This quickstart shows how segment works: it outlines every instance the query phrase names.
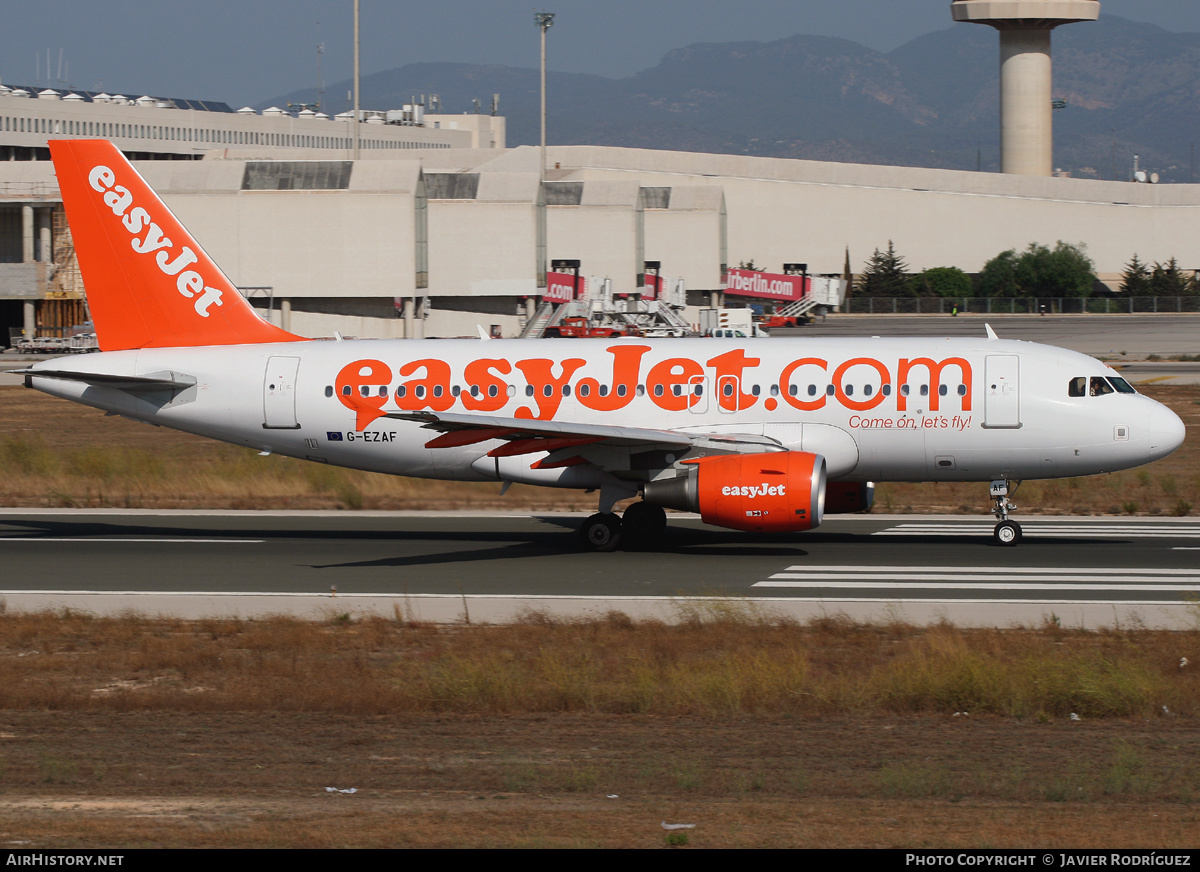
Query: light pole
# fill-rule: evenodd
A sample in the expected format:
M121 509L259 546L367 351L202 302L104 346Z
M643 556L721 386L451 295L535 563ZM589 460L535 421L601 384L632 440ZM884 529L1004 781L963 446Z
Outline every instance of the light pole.
M353 159L357 161L360 157L360 92L360 33L359 0L354 0L353 11L354 34L353 83Z
M541 166L540 173L541 180L545 182L546 160L546 33L553 23L554 13L538 12L534 14L535 22L540 29L541 47L540 79L541 93L540 120L541 145L540 162Z

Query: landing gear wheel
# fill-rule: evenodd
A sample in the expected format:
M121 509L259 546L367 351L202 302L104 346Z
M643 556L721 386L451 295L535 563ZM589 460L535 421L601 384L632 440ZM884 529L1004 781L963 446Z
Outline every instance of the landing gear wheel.
M642 501L630 505L625 511L622 518L622 537L625 549L634 550L649 546L661 537L666 528L666 514L663 508Z
M1014 546L1019 542L1022 536L1022 530L1019 524L1015 521L1007 520L997 524L993 533L996 543L1003 546Z
M588 550L600 552L612 552L618 547L621 536L621 520L614 513L596 513L586 519L579 532L582 541Z

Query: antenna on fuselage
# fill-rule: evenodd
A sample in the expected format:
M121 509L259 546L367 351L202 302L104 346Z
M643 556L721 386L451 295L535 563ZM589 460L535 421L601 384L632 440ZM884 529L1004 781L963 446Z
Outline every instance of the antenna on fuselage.
M990 324L985 323L985 328L988 340L994 340L999 339L997 335L991 327Z

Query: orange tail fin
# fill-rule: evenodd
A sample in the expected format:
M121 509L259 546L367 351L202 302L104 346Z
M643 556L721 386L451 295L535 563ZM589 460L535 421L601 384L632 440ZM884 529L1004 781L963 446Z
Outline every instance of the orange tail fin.
M104 351L140 348L292 342L301 338L263 321L116 147L105 140L51 140L50 149L100 345Z

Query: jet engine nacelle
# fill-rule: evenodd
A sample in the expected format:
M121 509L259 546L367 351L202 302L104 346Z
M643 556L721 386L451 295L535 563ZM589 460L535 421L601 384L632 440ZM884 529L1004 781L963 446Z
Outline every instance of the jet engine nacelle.
M789 451L742 455L718 455L683 462L690 467L685 474L669 480L648 482L643 491L646 503L700 513L706 523L738 530L764 532L795 532L814 528L820 524L825 510L826 467L824 456L806 452Z
M863 511L871 508L874 498L875 486L873 482L858 482L834 481L827 483L825 505L825 513L830 514L851 513Z

